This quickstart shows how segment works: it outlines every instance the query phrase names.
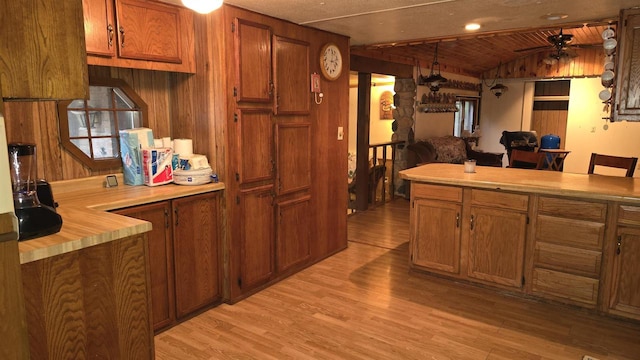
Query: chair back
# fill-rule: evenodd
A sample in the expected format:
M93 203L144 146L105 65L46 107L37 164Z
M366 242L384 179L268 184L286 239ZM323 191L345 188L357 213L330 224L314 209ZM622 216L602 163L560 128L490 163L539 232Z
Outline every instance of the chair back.
M544 165L545 157L545 153L527 151L515 149L513 149L511 153L510 162L509 167L513 168L536 169L542 169Z
M503 131L501 136L500 142L505 148L510 162L512 150L516 149L526 151L533 152L538 147L538 143L537 134L535 131Z
M637 157L623 157L607 155L592 153L588 171L588 174L594 174L594 170L596 165L623 169L627 170L625 177L633 177L633 176L638 159Z

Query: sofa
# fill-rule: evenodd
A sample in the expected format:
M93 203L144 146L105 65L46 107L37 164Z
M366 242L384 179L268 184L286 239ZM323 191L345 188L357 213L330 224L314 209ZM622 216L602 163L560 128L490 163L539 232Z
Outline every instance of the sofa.
M495 153L476 151L472 149L462 138L453 136L442 136L429 138L417 141L407 146L407 164L408 168L433 162L461 164L468 159L475 159L478 166L487 166L502 167L502 163L503 153Z

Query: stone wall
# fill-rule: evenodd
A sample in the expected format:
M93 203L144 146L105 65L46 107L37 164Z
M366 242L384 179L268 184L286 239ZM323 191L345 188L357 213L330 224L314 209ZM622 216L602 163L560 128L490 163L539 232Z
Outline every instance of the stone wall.
M414 135L413 131L415 106L416 88L416 84L413 78L396 78L394 89L395 93L394 98L395 109L393 111L393 116L394 120L392 126L393 132L392 141L405 141L407 144L414 141ZM405 190L405 182L397 176L399 171L407 168L407 153L406 146L399 145L396 150L396 156L394 166L395 169L394 178L395 189L393 189L395 194L403 196L409 192Z

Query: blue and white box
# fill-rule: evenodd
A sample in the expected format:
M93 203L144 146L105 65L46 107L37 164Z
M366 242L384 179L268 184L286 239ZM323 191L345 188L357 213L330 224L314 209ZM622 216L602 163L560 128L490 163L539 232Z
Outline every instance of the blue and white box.
M154 143L153 134L152 130L148 128L136 128L132 129L120 130L120 148L123 170L124 183L128 185L143 185L144 181L142 155L141 149L144 148L152 147Z

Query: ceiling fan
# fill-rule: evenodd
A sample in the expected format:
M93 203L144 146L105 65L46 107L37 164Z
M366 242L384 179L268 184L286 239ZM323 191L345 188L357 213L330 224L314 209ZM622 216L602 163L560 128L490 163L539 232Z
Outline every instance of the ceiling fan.
M535 52L545 50L551 50L550 54L545 58L545 62L549 64L560 62L569 61L578 56L574 49L592 47L595 45L580 45L578 44L572 45L573 38L573 34L565 34L561 28L559 33L546 37L550 45L532 47L513 50L516 52Z

